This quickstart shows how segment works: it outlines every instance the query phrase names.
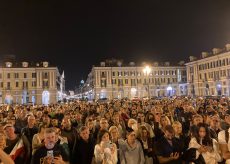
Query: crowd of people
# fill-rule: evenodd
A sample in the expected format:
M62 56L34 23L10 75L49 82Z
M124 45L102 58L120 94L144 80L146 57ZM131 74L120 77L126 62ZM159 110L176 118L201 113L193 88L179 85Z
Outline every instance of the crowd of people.
M230 102L228 97L199 97L195 98L187 97L174 97L169 98L137 100L133 101L128 99L114 100L103 103L80 101L65 103L52 104L48 106L38 105L4 105L0 106L0 158L2 163L9 164L13 163L20 164L63 164L67 163L72 164L156 164L160 163L171 164L210 164L225 163L230 164Z

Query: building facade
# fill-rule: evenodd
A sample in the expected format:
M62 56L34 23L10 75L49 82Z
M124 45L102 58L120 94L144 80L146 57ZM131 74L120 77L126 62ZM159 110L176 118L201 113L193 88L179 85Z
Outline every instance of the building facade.
M95 99L106 98L110 99L117 98L131 98L131 99L136 97L141 98L146 97L182 95L187 95L186 70L185 66L181 65L177 66L170 66L169 62L164 63L161 67L157 62L153 63L153 66L145 67L147 66L135 66L135 63L131 62L129 65L125 66L118 62L116 66L110 66L105 62L101 62L101 66L94 66L89 74L85 84L84 90L84 94L90 99ZM148 70L145 69L148 68Z
M11 62L5 62L0 69L0 103L13 104L26 104L30 103L37 104L43 104L47 105L52 103L56 103L57 101L58 85L57 80L60 75L58 71L57 67L51 67L48 62L44 62L35 64L36 65L31 65L31 63L25 62L18 64Z
M210 95L219 96L223 95L230 96L230 44L227 44L225 48L223 49L214 48L211 53L206 52L202 52L202 58L197 60L194 56L190 56L190 62L186 63L187 76L188 82L188 94L194 96L206 96Z

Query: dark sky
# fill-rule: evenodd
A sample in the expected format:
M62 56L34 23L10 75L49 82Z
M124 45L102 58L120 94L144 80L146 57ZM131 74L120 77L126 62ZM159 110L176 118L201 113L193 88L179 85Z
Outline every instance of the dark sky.
M67 89L72 89L79 83L82 78L86 78L92 66L107 58L122 58L127 62L133 61L137 62L144 61L171 61L188 60L189 55L200 56L202 51L210 51L215 47L223 48L226 43L230 43L230 0L127 0L94 0L90 1L84 0L80 1L76 0L72 1L64 0L60 1L56 0L31 0L23 1L17 0L14 4L11 0L0 3L0 56L6 54L15 54L18 60L30 60L34 61L43 60L49 60L53 65L57 65L61 70L65 70Z

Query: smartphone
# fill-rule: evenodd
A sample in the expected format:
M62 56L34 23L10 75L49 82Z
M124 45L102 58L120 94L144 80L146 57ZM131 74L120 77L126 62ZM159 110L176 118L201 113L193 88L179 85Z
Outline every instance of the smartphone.
M53 158L54 157L53 150L49 150L48 152L47 150L47 157L52 157Z

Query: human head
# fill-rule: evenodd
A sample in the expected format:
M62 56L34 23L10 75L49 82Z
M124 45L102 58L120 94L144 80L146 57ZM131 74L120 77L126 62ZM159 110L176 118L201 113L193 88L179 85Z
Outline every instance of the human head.
M107 119L103 118L101 118L100 122L100 126L101 130L107 130L109 126Z
M8 123L8 125L7 123L4 127L4 132L7 138L11 140L14 140L16 136L15 131L15 129L13 125Z
M166 139L168 140L172 140L172 139L174 136L174 130L172 126L170 125L166 125L164 129L164 134Z
M68 118L63 118L62 123L63 128L67 129L71 129L72 123L71 125L71 120Z
M103 141L104 142L108 142L110 140L110 136L109 131L102 129L104 130L100 130L97 137L97 143L101 143Z
M79 134L80 136L84 141L88 141L89 137L90 132L89 134L89 128L87 126L83 126L79 129Z
M174 130L176 136L177 134L177 136L182 134L182 125L179 121L175 121L172 125L172 126Z
M34 126L36 121L34 116L32 115L30 115L27 120L28 124L29 127L33 127Z
M110 134L112 139L118 139L119 137L119 132L117 127L116 126L112 126L109 128L109 132Z
M203 123L203 117L201 115L197 114L198 115L194 115L192 120L193 124L194 125L198 125L199 123Z
M46 128L45 131L44 136L44 140L45 146L47 149L51 149L55 146L56 140L56 132L54 128Z
M130 143L135 143L136 138L136 134L134 130L131 128L127 128L126 130L126 134L127 142Z

